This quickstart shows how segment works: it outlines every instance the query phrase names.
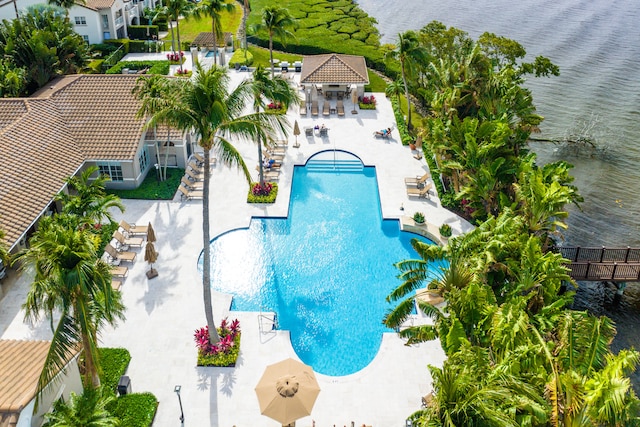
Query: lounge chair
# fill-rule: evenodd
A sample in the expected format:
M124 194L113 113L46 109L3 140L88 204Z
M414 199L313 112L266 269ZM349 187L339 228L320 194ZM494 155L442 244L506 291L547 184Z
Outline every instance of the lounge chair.
M140 237L130 237L126 238L120 231L116 230L113 234L113 238L117 241L119 245L119 249L121 248L124 250L130 246L137 247L142 247L143 241L144 239Z
M204 179L204 174L199 174L190 169L186 169L185 171L185 175L190 181L194 182L203 181Z
M311 136L312 138L313 134L313 128L311 127L307 127L303 130L305 130L305 136Z
M201 181L191 181L186 177L188 176L183 176L181 179L181 183L185 185L189 190L202 190L203 188L204 183Z
M120 290L122 285L122 281L118 280L113 280L112 278L111 282L111 286L113 290L117 290L118 291Z
M285 158L285 154L281 153L276 153L268 151L265 151L263 154L265 158L272 159L275 161L281 161Z
M337 101L337 105L336 107L338 116L343 116L345 115L344 104L342 99L340 99Z
M199 153L194 153L193 156L196 162L196 165L201 169L204 165L205 160L203 156ZM215 166L217 163L217 159L214 157L210 157L210 166Z
M323 104L323 116L329 116L330 114L330 103L329 101L325 101Z
M266 182L267 181L277 181L279 178L280 172L279 174L279 169L277 170L269 170L264 172L263 176Z
M148 226L144 225L128 224L125 220L121 220L119 225L125 232L125 237L138 236L142 235L146 236L148 231Z
M122 266L112 266L111 269L111 273L112 277L125 278L128 273L128 267Z
M430 198L429 191L433 186L431 183L427 183L422 189L416 188L408 188L406 189L407 193L407 195L411 197L412 196L422 198Z
M420 188L425 185L426 181L430 178L430 174L429 173L425 173L422 177L416 176L415 178L411 177L409 177L405 178L405 185L415 186L419 188Z
M127 262L134 262L137 256L136 252L124 251L118 251L110 244L106 244L105 251L110 258L116 260Z
M313 100L312 102L311 109L311 115L314 116L318 116L318 102L317 100Z
M195 173L200 174L204 174L204 168L201 167L197 165L198 164L194 161L190 161L192 162L188 163L188 167L192 169Z
M301 117L306 117L307 115L307 106L306 104L302 106L300 106L299 111Z
M319 130L320 136L323 137L328 137L328 128L324 127L321 127Z
M193 200L194 199L202 199L203 197L203 191L201 190L190 190L185 187L181 184L178 188L181 194L181 199Z

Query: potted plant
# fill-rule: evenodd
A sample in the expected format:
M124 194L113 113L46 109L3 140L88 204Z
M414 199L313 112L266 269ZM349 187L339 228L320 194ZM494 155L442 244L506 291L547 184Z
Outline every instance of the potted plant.
M425 217L423 213L421 212L417 212L413 215L413 219L415 223L420 225L425 223Z
M409 144L410 151L411 149L412 151L416 149L416 145L414 140L412 139Z
M451 226L447 224L443 224L439 229L440 234L442 237L447 238L451 236L452 235L452 231Z

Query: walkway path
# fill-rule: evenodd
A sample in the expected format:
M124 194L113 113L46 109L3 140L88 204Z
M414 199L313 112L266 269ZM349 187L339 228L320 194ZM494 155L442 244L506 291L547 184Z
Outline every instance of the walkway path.
M117 329L105 331L102 336L103 345L125 347L132 353L132 360L128 371L134 392L151 391L160 401L154 427L176 427L180 425L178 400L173 390L176 384L181 384L186 426L197 427L265 426L276 427L278 423L260 414L254 388L267 365L288 357L296 358L286 331L273 331L262 335L258 327L258 313L228 312L230 299L224 295L213 295L216 321L227 316L240 319L243 334L240 359L236 368L197 368L193 331L204 325L201 279L195 265L202 248L202 207L199 201L181 202L178 197L173 201L125 201L127 212L115 218L138 223L152 222L157 234L156 247L160 255L156 268L160 276L149 281L144 274L148 268L141 252L122 288L127 318ZM372 135L375 130L394 124L392 107L382 94L378 94L378 109L352 115L350 102L345 101L346 117L302 118L289 112L291 122L297 119L301 128L323 123L330 129L328 138L298 136L300 148L293 148L294 136L288 137L289 144L281 176L278 200L274 205L247 205L246 200L248 185L240 172L218 163L212 174L211 202L212 236L240 227L247 227L252 216L287 216L294 164L303 164L316 152L335 149L349 151L360 157L366 165L376 165L383 216L392 219L421 210L430 222L439 225L446 221L456 233L469 230L470 226L442 207L435 196L428 200L407 198L403 177L422 175L428 170L425 161L413 159L409 149L401 145L398 133L394 130L390 139L375 139ZM377 358L361 372L345 377L318 376L321 391L311 416L298 421L297 426L310 427L314 420L317 427L372 425L378 427L405 426L405 418L420 407L421 397L430 391L432 382L426 365L442 366L444 355L438 341L407 348L395 334L385 334ZM0 337L7 339L48 339L50 335L47 322L33 326L23 325L23 314L18 307L23 303L30 281L30 274L14 275L8 293L1 302L0 319ZM252 172L257 164L257 147L250 143L239 143L238 147ZM232 79L237 82L249 74L231 71ZM335 354L337 359L348 355Z

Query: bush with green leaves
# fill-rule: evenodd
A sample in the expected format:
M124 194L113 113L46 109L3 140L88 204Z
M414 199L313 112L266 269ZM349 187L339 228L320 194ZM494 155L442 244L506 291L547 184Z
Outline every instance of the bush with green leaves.
M185 170L180 168L167 168L167 179L160 182L157 179L156 171L150 170L142 184L137 188L129 190L123 190L107 189L107 193L116 195L123 199L161 200L171 200L175 195L181 179L185 175Z
M237 49L234 53L229 61L229 67L232 68L236 66L236 64L241 65L251 66L253 63L253 54L249 50L241 49Z
M448 224L443 224L439 229L440 235L447 238L451 236L452 234L452 229L450 225Z
M129 351L124 348L99 348L99 355L102 369L101 380L101 384L103 388L110 393L115 394L120 377L125 373L130 362L131 358Z
M121 396L116 399L107 406L108 411L120 420L120 426L133 427L149 427L152 425L158 405L158 400L152 393L146 392L141 393L133 393Z
M140 70L147 69L147 74L152 74L169 75L170 65L169 61L165 60L161 60L159 61L123 61L119 62L112 67L106 71L106 74L121 74L123 69L127 68L131 70Z
M421 212L415 212L413 216L413 220L418 224L423 224L425 221L425 217L423 213Z
M278 187L277 183L266 183L261 186L260 183L251 183L250 188L247 199L247 203L275 203L276 197L277 197Z
M403 145L408 145L414 142L414 137L410 134L405 120L399 105L398 98L394 96L391 100L395 118L398 129L401 139Z

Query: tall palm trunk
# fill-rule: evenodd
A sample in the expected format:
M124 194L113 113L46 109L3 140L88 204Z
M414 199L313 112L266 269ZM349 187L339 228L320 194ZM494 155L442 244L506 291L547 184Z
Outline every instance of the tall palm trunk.
M214 47L214 65L217 65L218 50L217 41L217 35L215 29L215 22L212 18L212 32Z
M407 100L407 126L410 131L412 129L411 118L411 105L407 81L404 61L401 61L401 70L402 76L405 92L405 96Z
M273 34L271 31L269 34L269 48L270 56L271 70L271 74L272 78L273 78L275 74L273 56Z
M93 357L90 340L87 331L82 331L81 334L82 344L84 355L85 370L84 374L85 380L85 384L91 384L93 389L98 389L100 386L100 379L97 370L96 366L96 362Z
M169 17L169 26L171 33L172 51L173 52L175 52L175 39L174 34L173 27L172 23L173 21L171 17Z
M211 268L210 251L210 224L209 201L210 173L210 149L204 149L204 166L203 205L203 243L204 247L203 256L203 296L205 308L205 313L209 334L209 340L212 345L220 341L213 317L212 298L211 293L210 272Z
M244 0L244 6L243 21L244 35L244 39L245 59L246 59L247 52L246 52L248 48L247 35L247 22L249 11L249 0Z
M180 73L184 72L183 71L183 67L182 62L183 64L183 58L181 54L182 53L182 49L180 37L179 24L179 16L176 16L176 25L178 44L178 59L180 63Z

